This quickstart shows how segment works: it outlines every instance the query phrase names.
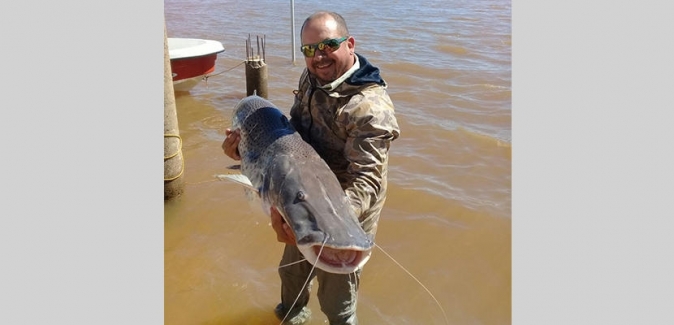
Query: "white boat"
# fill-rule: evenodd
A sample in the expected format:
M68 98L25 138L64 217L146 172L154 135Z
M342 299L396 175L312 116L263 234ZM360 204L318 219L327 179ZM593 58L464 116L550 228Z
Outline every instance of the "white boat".
M217 54L225 50L221 42L213 40L188 38L167 38L169 54L173 79L174 91L188 91L200 82L206 76L215 70L215 62L217 58Z

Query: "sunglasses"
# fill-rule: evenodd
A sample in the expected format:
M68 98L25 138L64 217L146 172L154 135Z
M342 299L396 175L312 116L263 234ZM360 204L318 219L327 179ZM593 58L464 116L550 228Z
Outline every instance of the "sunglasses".
M315 44L310 44L301 46L300 49L305 57L314 57L316 49L329 53L336 51L340 47L341 43L348 39L348 36L337 39L327 39Z

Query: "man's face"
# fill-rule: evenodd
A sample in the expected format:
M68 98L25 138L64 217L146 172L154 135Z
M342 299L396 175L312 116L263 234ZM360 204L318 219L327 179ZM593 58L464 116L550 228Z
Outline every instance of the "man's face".
M348 35L340 35L338 31L336 22L330 16L325 16L310 21L304 28L302 32L302 44L305 45L317 44L328 39L340 39L343 37L349 36L346 40L342 42L335 48L323 45L314 49L313 57L305 57L305 62L308 69L322 84L326 84L335 80L351 68L354 62L354 56L355 40ZM320 50L321 46L324 50Z

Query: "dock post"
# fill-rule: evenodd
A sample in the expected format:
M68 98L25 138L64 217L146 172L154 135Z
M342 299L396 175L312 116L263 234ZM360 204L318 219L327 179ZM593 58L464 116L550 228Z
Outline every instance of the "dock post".
M268 79L267 66L265 62L265 38L257 37L257 54L255 54L251 44L250 34L246 43L246 51L247 55L245 72L246 74L246 82L247 96L255 94L261 97L268 99L268 90L267 83Z
M164 24L164 188L165 200L169 200L182 194L184 187L184 181L183 177L184 164L182 152L182 141L179 132L174 91L168 46L166 26Z

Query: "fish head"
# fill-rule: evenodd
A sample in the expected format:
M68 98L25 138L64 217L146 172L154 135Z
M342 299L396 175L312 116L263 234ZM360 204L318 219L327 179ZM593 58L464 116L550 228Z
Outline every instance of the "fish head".
M361 268L369 260L374 243L371 236L364 231L348 198L334 174L322 159L301 159L289 164L288 159L279 156L279 160L286 160L284 168L278 168L271 179L277 178L278 188L271 190L277 194L276 207L294 232L299 250L310 263L327 272L343 274L352 273Z

